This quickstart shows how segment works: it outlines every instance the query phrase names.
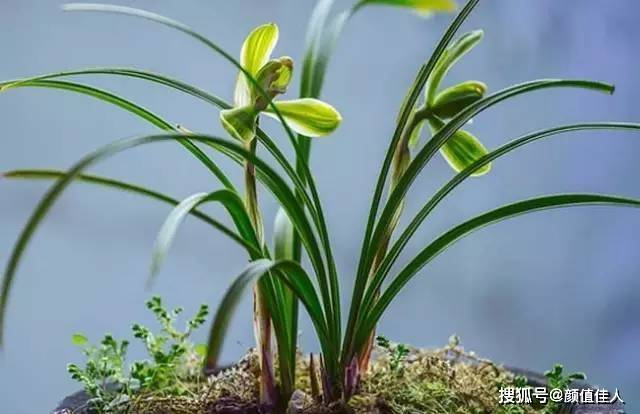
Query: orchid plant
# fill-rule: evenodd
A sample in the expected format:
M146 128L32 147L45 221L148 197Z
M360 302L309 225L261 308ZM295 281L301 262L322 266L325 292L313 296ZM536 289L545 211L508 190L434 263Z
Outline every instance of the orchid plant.
M421 68L400 108L375 187L347 314L341 310L339 274L333 257L331 240L317 186L309 165L312 138L333 133L342 121L338 110L319 100L329 59L346 23L363 7L376 4L409 8L422 14L453 10L453 0L361 0L345 11L332 14L333 0L319 0L308 28L306 51L302 61L300 99L280 100L295 75L292 57L270 58L279 36L276 24L264 24L251 32L244 43L238 60L212 41L180 22L146 11L119 6L95 4L68 4L64 10L110 12L144 18L187 34L216 52L239 70L232 104L193 85L155 73L127 68L97 68L56 73L0 83L0 92L24 86L61 89L91 96L120 107L163 130L160 134L116 141L87 155L66 171L29 169L5 172L3 178L56 180L34 211L18 239L5 269L0 300L0 334L3 328L9 295L21 257L34 233L61 193L75 180L135 193L175 206L159 231L152 257L151 277L155 277L183 220L190 214L219 231L246 251L250 262L228 289L215 314L210 330L205 372L216 368L230 319L245 289L254 289L254 326L261 367L260 401L265 409L282 410L294 390L299 306L303 306L313 325L322 352L319 360L311 357L310 372L312 383L321 383L323 402L347 401L356 391L359 378L368 365L377 324L396 296L431 260L456 241L478 229L511 217L546 209L595 204L640 207L640 200L597 194L562 194L542 196L505 205L460 223L426 245L396 273L391 271L408 242L436 206L465 179L490 172L492 161L530 143L570 132L603 129L640 131L640 124L603 122L564 125L527 134L490 151L463 127L476 115L498 103L520 95L548 88L579 88L612 94L614 87L603 82L575 79L543 79L518 84L487 95L487 85L474 79L443 89L442 84L447 72L482 39L482 31L472 31L455 39L457 31L480 0L467 0ZM186 148L222 184L218 191L195 194L181 201L139 185L84 173L93 164L128 149L161 141L174 141ZM130 101L106 91L62 78L90 74L132 77L170 87L214 105L219 111L221 122L231 139L193 132L173 124ZM424 203L398 235L399 218L404 212L404 198L419 174L439 150L456 174ZM265 241L258 198L259 182L282 206L275 219L273 245ZM278 119L296 158L291 162L276 143L260 126L261 114ZM206 152L221 152L244 170L244 195ZM207 203L220 203L232 218L234 229L198 209ZM264 147L277 163L278 171L255 152L258 146ZM425 123L431 132L427 139L422 138ZM303 258L309 259L309 268L302 267ZM279 369L274 372L274 349ZM275 349L271 343L272 331L275 335Z

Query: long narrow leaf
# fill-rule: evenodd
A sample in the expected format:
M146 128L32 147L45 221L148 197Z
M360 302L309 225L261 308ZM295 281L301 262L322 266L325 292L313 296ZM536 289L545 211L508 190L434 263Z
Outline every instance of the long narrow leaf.
M278 278L273 278L275 286L280 292L284 314L285 324L288 327L287 338L278 338L278 347L280 366L285 369L281 369L282 382L286 383L290 389L289 391L293 391L296 365L299 310L299 302L292 289L287 286ZM280 208L277 213L274 222L274 238L273 242L274 246L274 258L277 260L290 260L294 261L293 248L294 237L295 231L293 225L282 208ZM284 348L282 342L287 342ZM281 348L287 349L282 353Z
M486 109L498 103L510 98L527 93L543 89L564 87L569 88L578 88L608 93L612 93L614 89L611 85L600 82L581 80L543 79L520 84L504 89L473 104L459 114L449 122L437 133L432 138L416 155L390 195L377 224L371 240L369 254L376 251L376 247L383 239L385 232L409 188L420 172L438 150L452 137L454 133L474 116ZM367 256L364 261L367 268L371 262L371 257Z
M61 178L50 188L38 204L21 233L11 254L4 273L0 295L0 344L2 338L7 302L16 271L22 256L35 231L57 199L72 181L88 167L103 159L128 149L155 142L179 140L188 140L213 144L250 160L260 170L264 173L266 184L287 212L301 237L310 257L314 270L319 274L318 267L322 266L322 261L315 237L301 207L297 203L294 195L282 178L261 159L240 146L220 138L194 134L187 137L182 134L168 134L164 135L154 135L117 141L91 153L78 162ZM327 295L325 306L330 308L330 299Z
M294 260L293 249L293 243L295 231L293 225L282 208L280 208L277 213L274 222L274 239L273 243L274 251L274 258L277 260ZM295 344L297 336L297 310L297 301L290 290L286 289L283 292L284 304L287 309L287 316L289 319L289 325L292 326L292 336L289 341Z
M158 83L189 94L222 109L227 109L231 106L222 99L184 82L151 72L127 68L92 68L78 70L59 72L21 79L0 82L0 91L16 87L35 86L38 82L42 86L47 85L43 81L54 78L82 75L95 74L115 75L143 79ZM317 212L318 205L303 191L304 187L302 181L284 155L264 131L258 129L257 134L258 138L265 146L276 160L284 169L296 186L298 190L302 192L305 202L313 215L317 218ZM140 112L144 118L149 118L154 124L164 129L169 128L173 130L173 126L147 111L130 103L103 91L98 91L106 95L104 101L114 100L118 105L135 113ZM81 92L84 88L78 88L79 84L74 84L76 92ZM233 161L242 162L237 157ZM99 93L91 96L101 97ZM90 88L92 92L97 91L95 88Z
M351 358L352 348L350 342L360 307L360 302L365 289L368 277L367 263L371 239L378 213L380 203L383 193L396 146L406 126L408 120L429 77L442 54L455 35L459 28L480 0L469 0L450 25L433 52L426 64L421 67L400 111L395 131L392 139L388 146L383 164L377 180L368 216L365 234L363 239L353 292L345 339L345 346L343 346L342 362L346 363Z
M148 71L131 68L111 67L97 67L95 68L90 68L57 72L31 77L0 82L0 91L8 85L19 86L18 83L40 80L54 79L64 77L84 75L112 75L135 78L149 81L179 90L210 103L222 109L227 109L231 106L220 98L190 84L164 75Z
M120 14L146 19L180 31L197 40L213 50L228 61L244 74L253 87L269 102L269 106L281 122L298 157L300 157L301 151L295 136L284 118L265 90L247 70L234 58L222 48L204 36L198 33L188 26L182 23L158 14L143 10L123 6L89 3L71 3L63 6L63 10L70 11L82 11L105 12ZM319 223L322 246L326 257L326 264L329 270L328 282L331 288L331 307L330 311L337 326L337 331L339 334L340 326L339 309L340 305L339 296L339 286L328 234L328 230L323 215L322 210L318 208ZM319 206L320 202L314 182L307 165L304 165L305 178L309 184L315 203ZM324 267L319 269L319 274L324 278L325 271Z
M136 115L165 131L176 131L174 125L168 122L146 109L134 103L109 92L96 88L74 82L64 81L59 81L35 78L3 83L0 87L0 92L14 88L23 87L39 87L59 89L75 92L90 96L115 105ZM199 148L189 141L184 139L181 143L215 175L226 188L235 190L233 184L219 167Z
M448 194L478 169L498 158L516 149L541 139L558 136L565 133L586 130L627 130L636 131L640 130L640 124L618 123L586 123L556 127L532 133L516 139L502 146L476 161L466 169L455 176L436 193L419 211L388 252L367 289L367 293L363 302L363 309L369 309L377 291L382 285L388 273L405 246L416 231L429 214Z
M274 261L263 259L250 263L247 267L234 281L225 294L215 314L209 337L207 360L206 364L208 368L216 368L230 318L247 288L264 276L270 274L283 279L301 301L307 310L318 335L323 350L330 350L325 317L322 312L321 306L310 279L304 270L297 263L290 261Z
M161 193L142 186L106 177L86 174L81 174L75 177L76 181L120 190L140 195L166 203L170 205L177 206L181 201ZM67 172L62 170L40 169L21 169L19 170L14 170L3 173L0 177L8 179L39 180L57 180L65 176ZM194 209L189 211L190 214L220 231L232 240L240 245L250 254L260 254L258 250L225 225L202 212Z
M318 49L321 42L330 12L335 0L319 0L314 8L309 21L308 26L305 43L305 55L303 60L301 81L300 88L300 96L318 98L313 93L314 86L312 81L313 77L313 72L316 70Z
M123 6L97 3L69 3L62 6L64 11L79 12L104 12L125 15L145 19L177 30L197 40L220 55L234 66L245 75L247 79L260 94L269 101L269 106L273 111L283 125L290 139L293 146L297 149L297 145L295 137L287 123L273 103L270 96L248 70L241 65L239 61L214 42L197 32L193 29L185 24L170 18L145 10Z
M369 334L391 302L402 289L425 265L455 242L479 229L506 219L537 211L575 206L594 205L610 205L640 208L640 200L596 194L561 194L557 195L544 196L518 202L501 207L475 217L447 231L426 247L406 266L401 270L381 296L368 316L364 320L357 333L356 349L363 344Z
M175 207L167 217L158 234L156 240L153 250L151 268L148 283L151 283L159 271L162 264L180 226L188 214L195 210L200 205L211 202L220 202L227 210L232 218L242 238L256 249L261 248L250 220L246 212L242 199L235 192L224 189L210 193L200 193L192 195L181 202Z

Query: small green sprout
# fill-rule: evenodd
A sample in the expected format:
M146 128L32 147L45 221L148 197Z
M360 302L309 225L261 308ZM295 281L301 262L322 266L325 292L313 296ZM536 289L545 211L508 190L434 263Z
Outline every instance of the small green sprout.
M410 352L409 348L404 344L399 343L397 344L393 343L383 336L380 335L376 337L376 342L379 347L385 350L389 358L389 366L392 371L397 373L400 372L405 361Z
M116 409L118 405L127 402L138 385L126 373L125 361L129 342L125 340L117 341L110 335L106 335L98 346L92 346L88 344L88 340L83 334L75 334L72 338L73 344L81 348L83 353L88 358L83 369L78 364L68 364L67 370L71 378L81 383L90 398L88 402L90 408L99 412L110 412Z
M554 388L565 390L570 386L572 382L582 380L586 380L586 375L581 372L575 372L567 374L563 373L564 369L563 365L559 364L555 364L553 368L545 372L544 374L548 381L548 387L553 389Z
M544 375L548 380L547 389L559 389L563 391L569 388L574 381L586 380L586 375L581 372L575 372L567 374L563 374L564 368L562 364L555 364L553 368L545 372ZM561 403L555 402L549 400L542 411L543 414L556 414L560 408Z

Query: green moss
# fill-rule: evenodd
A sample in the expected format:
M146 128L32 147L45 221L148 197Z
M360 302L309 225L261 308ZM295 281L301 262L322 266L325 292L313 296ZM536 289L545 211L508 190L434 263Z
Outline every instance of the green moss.
M374 412L405 414L429 413L434 414L532 414L540 412L528 406L501 406L498 400L500 387L516 386L516 378L500 366L466 351L455 342L446 347L433 350L410 348L402 362L398 365L389 349L375 348L375 357L369 371L363 375L359 391L348 403L357 414L368 414ZM210 413L212 404L221 399L229 398L250 403L257 400L259 369L257 354L251 350L235 367L224 371L201 384L191 397L162 398L149 395L138 396L134 401L132 412L139 414L155 414L169 412L183 414ZM311 396L311 380L309 372L309 358L301 356L298 360L296 386L299 399L309 413L320 412L314 409L314 400Z
M352 399L351 404L358 413L369 413L372 407L387 406L393 413L404 414L424 413L449 414L507 413L505 407L499 405L499 388L507 386L514 386L515 377L493 362L478 357L471 353L466 353L456 342L444 348L435 350L411 349L401 365L394 369L393 355L386 350L378 348L377 356L368 373L363 376L360 393ZM535 413L529 409L522 412Z

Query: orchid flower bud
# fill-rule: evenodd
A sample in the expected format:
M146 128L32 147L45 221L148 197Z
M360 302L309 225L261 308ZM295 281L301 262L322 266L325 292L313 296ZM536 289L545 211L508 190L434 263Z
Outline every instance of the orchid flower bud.
M268 61L260 70L256 76L257 82L260 86L267 94L272 99L278 95L285 93L292 77L293 65L293 60L288 57L283 57ZM268 102L258 89L252 88L252 94L254 98L254 102L260 110L264 110L267 106Z

